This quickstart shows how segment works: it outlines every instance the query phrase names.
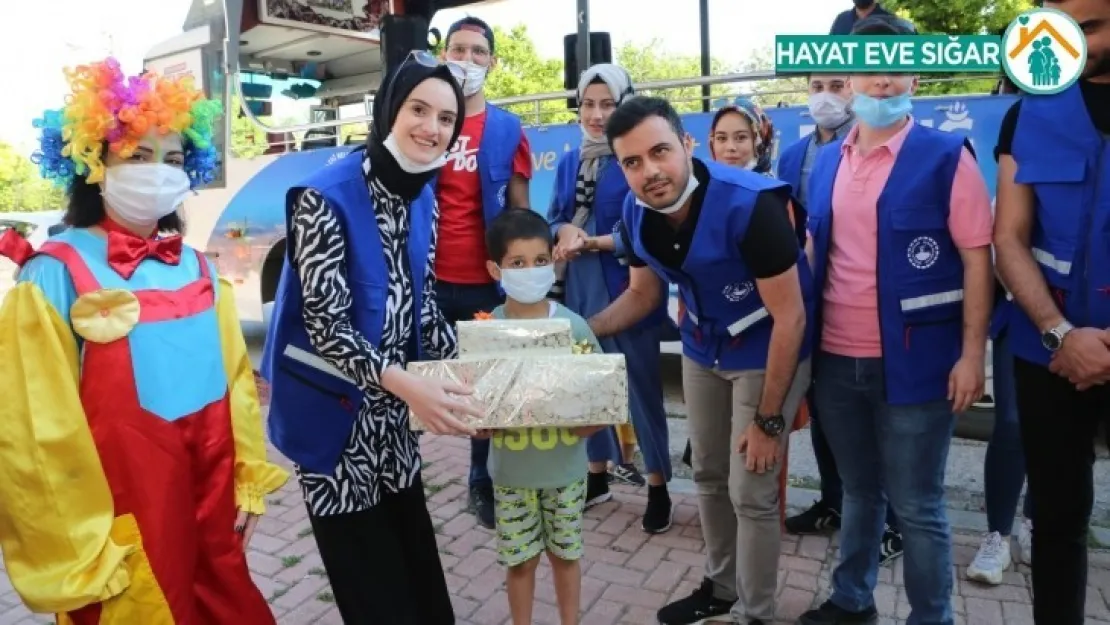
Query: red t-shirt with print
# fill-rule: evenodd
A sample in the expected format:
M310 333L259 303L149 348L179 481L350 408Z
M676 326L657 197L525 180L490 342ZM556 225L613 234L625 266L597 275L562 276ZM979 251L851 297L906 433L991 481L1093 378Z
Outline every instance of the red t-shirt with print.
M448 154L448 160L438 176L437 198L440 210L435 268L437 279L454 284L486 284L492 282L485 265L488 255L485 243L485 231L482 206L481 180L477 167L477 156L487 116L484 112L466 117L459 138ZM532 179L532 167L530 146L523 132L513 160L513 174Z

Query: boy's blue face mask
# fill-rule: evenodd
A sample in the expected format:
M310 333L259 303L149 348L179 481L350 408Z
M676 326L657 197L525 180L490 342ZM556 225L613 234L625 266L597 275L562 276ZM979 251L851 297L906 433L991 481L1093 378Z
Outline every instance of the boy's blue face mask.
M874 128L886 128L895 124L907 116L913 109L909 91L900 95L883 99L876 98L860 93L856 93L853 98L852 109L860 121Z

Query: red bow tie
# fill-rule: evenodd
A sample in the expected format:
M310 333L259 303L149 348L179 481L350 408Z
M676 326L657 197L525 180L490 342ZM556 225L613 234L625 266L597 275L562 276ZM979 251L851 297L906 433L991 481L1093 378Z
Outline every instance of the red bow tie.
M166 264L176 265L180 262L182 246L182 239L180 235L159 239L144 239L129 233L125 234L111 229L108 233L108 263L117 273L125 279L130 279L140 263L148 257L154 258Z

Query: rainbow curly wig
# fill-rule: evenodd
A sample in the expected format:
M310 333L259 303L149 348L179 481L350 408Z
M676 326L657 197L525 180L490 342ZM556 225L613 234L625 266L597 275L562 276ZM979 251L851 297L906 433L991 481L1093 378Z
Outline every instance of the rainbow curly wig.
M177 133L182 135L185 152L185 170L194 189L212 181L217 164L217 155L212 140L214 122L223 113L219 101L207 99L193 85L191 77L168 79L149 73L134 77L125 77L116 58L108 58L100 62L64 70L72 91L62 109L45 111L42 118L34 120L33 126L41 130L40 147L32 156L42 176L63 187L68 187L76 176L85 176L89 183L101 182L104 176L104 148L126 160L133 154L143 136L153 129L162 134Z

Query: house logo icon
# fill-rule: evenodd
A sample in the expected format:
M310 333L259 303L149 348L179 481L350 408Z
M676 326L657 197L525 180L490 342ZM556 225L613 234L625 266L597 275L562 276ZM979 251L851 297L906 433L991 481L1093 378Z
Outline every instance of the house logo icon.
M1044 95L1058 93L1065 90L1077 81L1086 63L1086 39L1078 23L1069 16L1058 10L1040 8L1024 12L1010 25L1002 39L1003 55L1003 68L1016 85L1028 93Z

